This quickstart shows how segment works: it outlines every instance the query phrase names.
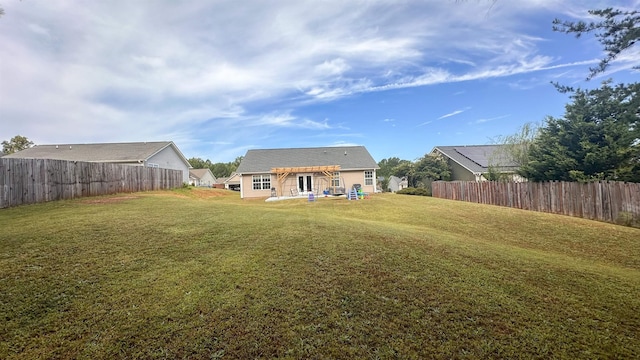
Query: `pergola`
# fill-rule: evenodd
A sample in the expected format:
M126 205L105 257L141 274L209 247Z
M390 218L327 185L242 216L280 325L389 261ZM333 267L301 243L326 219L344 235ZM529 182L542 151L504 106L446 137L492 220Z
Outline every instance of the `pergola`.
M331 184L331 180L335 175L335 173L340 171L340 165L329 165L327 166L314 166L292 167L272 168L270 173L276 174L278 183L278 188L277 188L279 192L276 196L282 196L284 192L284 183L287 176L293 173L322 173L328 180L329 184Z

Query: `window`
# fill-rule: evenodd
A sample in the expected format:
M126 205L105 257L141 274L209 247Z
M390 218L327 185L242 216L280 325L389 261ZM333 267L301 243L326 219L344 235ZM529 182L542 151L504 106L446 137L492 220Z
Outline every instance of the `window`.
M159 164L153 163L147 163L147 167L155 168L159 168Z
M252 179L253 187L254 190L270 190L271 186L270 175L253 175Z
M365 171L364 174L365 185L373 185L373 171Z
M339 187L340 185L340 172L334 172L333 175L331 182L331 186L334 187Z

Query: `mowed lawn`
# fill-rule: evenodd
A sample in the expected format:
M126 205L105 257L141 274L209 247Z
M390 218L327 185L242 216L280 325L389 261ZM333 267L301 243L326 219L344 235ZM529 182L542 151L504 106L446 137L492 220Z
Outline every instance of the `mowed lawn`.
M239 358L370 359L407 358L640 358L640 229L562 216L423 197L382 194L360 201L324 197L311 204L304 199L272 202L239 199L238 193L215 190L181 189L176 191L127 194L0 209L0 359L77 358L93 359L136 358Z

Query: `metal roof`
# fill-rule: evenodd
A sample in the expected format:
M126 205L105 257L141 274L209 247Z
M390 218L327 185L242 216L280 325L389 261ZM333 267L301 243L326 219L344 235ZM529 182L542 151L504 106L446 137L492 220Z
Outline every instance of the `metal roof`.
M162 141L160 142L141 142L119 143L65 144L39 145L5 156L7 158L55 159L60 160L75 161L98 162L132 162L145 161L164 149L169 146L173 146L176 152L188 166L188 161L173 142L169 141Z
M454 161L473 173L483 173L487 172L490 166L495 166L499 171L506 172L512 172L519 168L517 164L508 154L504 149L504 145L467 145L465 146L435 146L432 152L437 151L447 157Z
M336 165L340 166L341 171L371 169L379 169L378 165L364 146L338 146L336 147L294 148L272 149L260 149L248 150L237 170L238 173L270 173L272 168L300 167L317 166L325 166Z

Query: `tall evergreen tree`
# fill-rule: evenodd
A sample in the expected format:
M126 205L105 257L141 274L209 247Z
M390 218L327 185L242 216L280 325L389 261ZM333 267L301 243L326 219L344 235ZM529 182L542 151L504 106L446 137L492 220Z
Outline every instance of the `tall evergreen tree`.
M559 180L571 181L614 180L640 182L640 84L610 86L610 82L604 82L601 88L590 90L575 90L571 97L574 101L567 105L564 118L549 117L530 148L530 161L520 169L520 174L533 181Z

